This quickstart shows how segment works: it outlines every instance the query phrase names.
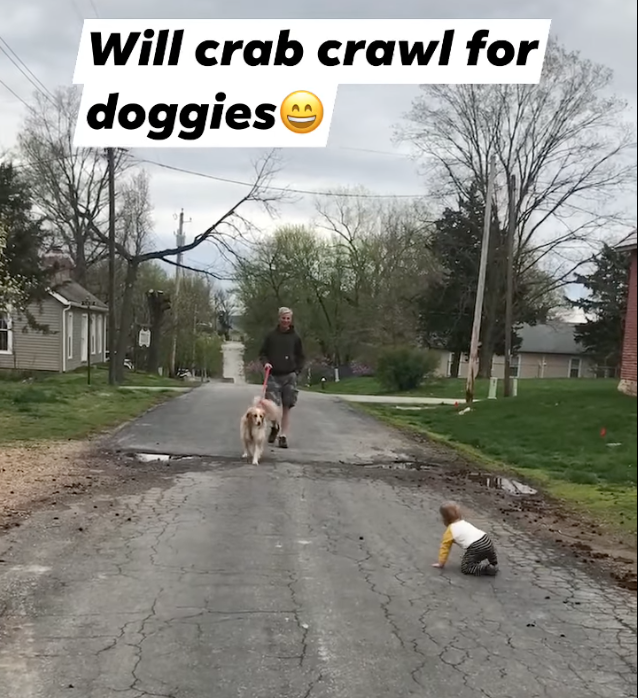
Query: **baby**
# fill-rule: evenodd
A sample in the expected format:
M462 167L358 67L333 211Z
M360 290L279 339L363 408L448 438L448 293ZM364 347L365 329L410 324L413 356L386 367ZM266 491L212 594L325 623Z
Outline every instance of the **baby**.
M453 502L447 502L440 507L440 513L446 528L440 547L439 561L432 566L442 569L446 564L452 545L455 543L465 550L461 564L461 572L467 575L482 576L480 575L495 576L498 571L498 559L492 541L487 534L462 518L459 506Z

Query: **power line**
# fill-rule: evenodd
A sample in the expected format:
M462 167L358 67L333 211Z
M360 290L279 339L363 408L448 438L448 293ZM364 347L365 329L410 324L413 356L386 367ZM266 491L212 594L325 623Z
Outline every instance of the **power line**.
M95 0L90 0L90 3L94 13L97 19L101 18L100 17L96 6Z
M152 165L164 169L223 183L252 188L256 186L261 189L266 190L317 196L368 199L401 198L410 199L424 198L427 194L401 194L393 193L385 194L346 192L322 191L310 190L281 186L257 185L253 182L232 179L192 170L169 165L153 160L132 156L138 163ZM29 163L17 163L12 166L17 169L29 168ZM41 163L57 161L42 159Z
M45 85L39 79L2 36L0 36L0 40L6 47L6 49L2 46L0 44L0 49L18 69L31 83L35 88L41 92L44 90L52 99L53 96ZM10 53L6 50L7 48L10 52Z
M337 146L333 148L329 147L325 148L329 152L335 149L376 154L391 156L402 158L411 158L412 156L407 153L402 153L394 151L387 151L349 146Z
M407 199L415 199L424 198L427 194L398 194L394 193L384 194L346 192L322 191L263 185L261 189L280 192L329 197L339 196L344 198L363 199L386 199L390 198ZM212 175L211 174L170 165L136 156L132 156L137 162L152 165L164 169L223 183L254 188L255 183ZM582 213L598 217L602 220L610 221L629 226L629 224L617 219L617 217L596 213L567 203ZM12 165L16 168L25 168L29 166L26 162ZM30 106L11 90L10 91L27 106Z
M339 196L346 198L373 199L390 198L403 198L408 199L423 198L426 194L379 194L351 193L347 192L341 193L300 189L289 187L284 187L264 185L259 188L266 190L307 195L324 196L330 197ZM165 169L224 183L253 188L256 183L221 177L201 172L169 165L148 159L136 158L138 162L153 165Z

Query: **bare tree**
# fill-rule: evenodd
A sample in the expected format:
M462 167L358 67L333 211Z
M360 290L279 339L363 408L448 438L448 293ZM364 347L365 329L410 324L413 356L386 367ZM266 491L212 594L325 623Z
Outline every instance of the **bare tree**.
M636 189L635 129L624 117L627 103L608 93L612 83L613 72L567 51L551 39L539 86L517 85L424 85L407 116L408 126L397 130L396 139L412 142L417 153L429 158L424 173L439 184L440 193L467 196L475 182L485 197L490 157L496 155L500 186L496 196L497 213L503 222L507 217L507 181L515 174L518 184L516 215L520 250L527 253L533 246L539 256L546 257L569 241L579 240L590 241L591 233L610 220L625 221L618 197ZM549 226L555 230L541 242L537 238Z
M627 223L621 199L636 188L635 129L623 118L627 104L610 93L613 71L584 59L550 39L540 85L424 85L407 116L407 125L396 130L396 140L412 142L416 155L427 158L423 172L440 196L467 197L475 184L485 199L490 158L496 155L498 172L494 211L500 229L507 228L507 181L514 174L518 184L515 209L516 213L515 270L518 277L539 266L552 275L538 274L540 283L536 293L540 297L568 283L582 263L588 260L602 230L609 236L610 226ZM504 259L495 240L497 258L490 268L502 275ZM484 330L490 332L489 321Z
M146 249L136 241L140 238L135 237L135 242L126 244L124 240L116 240L116 253L126 264L126 273L123 303L123 314L131 304L127 296L132 296L140 266L151 261L162 261L171 265L202 273L210 277L218 278L214 272L197 269L178 263L175 258L179 255L192 251L206 243L213 244L222 255L234 255L234 244L249 235L252 225L242 210L252 203L259 204L271 213L278 202L286 196L281 191L269 188L269 184L277 169L277 159L274 153L269 153L255 164L255 177L247 193L234 204L213 223L186 245L156 250ZM116 381L121 381L127 342L126 322L121 322L117 340L117 356L112 358L116 363ZM92 236L96 243L105 245L109 242L107 235L91 216L90 211L86 211L84 216ZM148 203L139 195L133 199L138 207L130 219L140 223L140 227L135 229L139 234L145 230L141 223L145 218L144 212Z
M134 261L150 249L150 240L153 228L152 219L152 205L149 188L148 174L143 170L138 172L129 180L122 185L118 199L118 218L117 222L119 246L128 256L121 254L124 270L123 287L120 291L120 299L117 356L124 359L129 342L129 334L134 321L134 305L133 300L139 267ZM99 238L95 240L96 245L104 246L104 240ZM114 307L111 312L117 312Z
M27 174L34 198L45 219L53 240L68 252L75 264L74 277L82 285L86 284L88 268L104 256L104 247L92 238L89 223L103 224L107 210L108 184L106 162L100 150L86 148L73 148L73 138L80 101L80 91L75 86L58 89L52 96L37 92L32 109L28 111L22 132L18 136L19 153L27 168ZM126 155L116 150L115 162L116 174L120 174L127 166Z
M122 245L132 256L139 256L150 249L152 228L152 205L149 187L149 177L145 170L140 170L121 186L118 198L120 206L117 223L118 237Z
M318 226L330 233L343 266L343 298L356 313L356 323L357 341L372 346L380 343L397 344L415 341L416 313L415 297L422 292L435 273L426 243L431 222L422 202L404 203L391 200L385 203L368 199L363 189L353 191L340 191L328 199L317 202Z

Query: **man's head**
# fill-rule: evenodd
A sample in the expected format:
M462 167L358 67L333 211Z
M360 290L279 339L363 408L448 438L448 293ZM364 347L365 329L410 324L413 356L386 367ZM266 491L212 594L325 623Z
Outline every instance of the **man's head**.
M292 324L293 316L292 309L285 307L281 307L278 312L278 319L279 327L283 330L289 329Z

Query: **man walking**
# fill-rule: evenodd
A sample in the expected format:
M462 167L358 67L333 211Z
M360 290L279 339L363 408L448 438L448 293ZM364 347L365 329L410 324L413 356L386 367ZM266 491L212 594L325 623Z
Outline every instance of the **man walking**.
M291 308L283 307L278 310L278 326L265 337L260 353L260 359L265 369L270 371L267 386L266 397L282 407L282 415L281 432L276 425L272 427L269 437L269 443L274 443L276 439L280 448L288 448L287 438L289 430L290 411L296 404L298 395L297 378L304 366L304 358L302 342L293 325L293 314Z

